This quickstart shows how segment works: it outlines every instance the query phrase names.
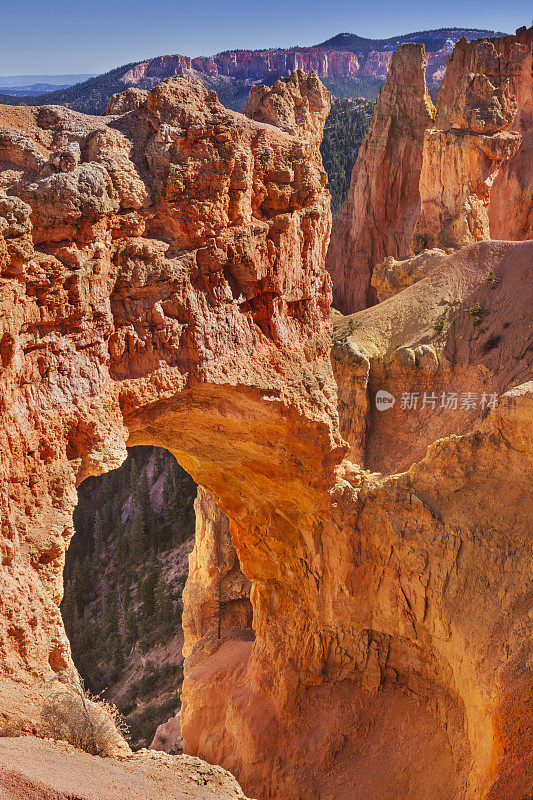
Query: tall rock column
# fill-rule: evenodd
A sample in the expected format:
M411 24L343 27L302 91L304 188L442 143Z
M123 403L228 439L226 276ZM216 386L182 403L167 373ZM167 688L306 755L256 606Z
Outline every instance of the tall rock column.
M512 78L516 91L517 113L512 127L522 134L522 141L518 152L508 161L503 163L496 177L490 193L489 214L490 235L492 239L515 240L522 240L533 238L533 103L532 57L533 27L519 30L511 42L507 39L502 40L502 48L509 48L509 62L511 54L517 52L519 56ZM524 47L527 54L523 58Z
M489 207L491 188L503 164L517 155L523 137L515 123L523 81L521 77L531 64L530 45L518 37L507 37L503 39L469 41L462 39L458 42L450 59L438 99L435 126L425 131L423 163L420 179L421 212L413 238L413 248L417 251L438 245L459 247L490 238Z
M425 80L426 59L423 45L408 43L399 46L393 54L385 84L380 93L370 130L360 149L352 174L349 195L333 228L326 263L333 281L333 305L344 313L351 313L371 305L374 299L370 281L373 267L387 256L401 257L407 255L414 226L420 209L419 180L422 163L422 146L425 130L433 122L434 108L428 93Z

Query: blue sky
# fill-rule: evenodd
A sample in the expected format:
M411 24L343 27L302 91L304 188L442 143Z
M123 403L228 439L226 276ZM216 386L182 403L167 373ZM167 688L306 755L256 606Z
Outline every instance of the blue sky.
M0 0L0 75L39 73L98 73L129 62L161 54L180 53L191 55L210 54L226 49L305 45L317 43L339 32L346 31L369 37L383 37L424 29L444 27L473 27L514 32L515 28L530 23L531 5L525 0L440 0L380 0L376 2L350 2L346 0L268 0L260 4L251 0L207 0L183 2L136 0L38 0Z

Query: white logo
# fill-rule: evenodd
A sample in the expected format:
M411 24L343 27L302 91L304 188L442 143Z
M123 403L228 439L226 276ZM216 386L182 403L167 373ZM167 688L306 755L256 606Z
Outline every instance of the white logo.
M396 398L391 394L384 390L378 390L375 397L375 402L377 410L382 411L386 410L394 406Z

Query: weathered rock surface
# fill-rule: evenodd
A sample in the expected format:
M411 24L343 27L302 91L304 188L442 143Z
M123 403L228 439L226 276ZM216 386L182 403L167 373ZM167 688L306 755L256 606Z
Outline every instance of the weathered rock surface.
M189 656L195 643L210 633L228 635L229 630L237 637L247 631L252 638L252 607L250 601L250 581L242 574L237 554L232 542L229 519L219 509L211 495L199 486L195 503L196 523L195 547L189 558L189 576L183 593L184 607L182 622L184 634L183 656Z
M533 385L526 383L526 330L501 315L523 313L522 273L529 265L527 244L481 243L446 258L446 266L362 314L375 329L367 340L346 336L345 377L356 368L360 394L379 357L399 344L416 377L440 370L438 348L424 340L436 309L429 292L462 311L471 299L473 312L453 319L444 354L453 367L485 378L503 392L484 414L415 451L400 474L371 473L344 459L330 355L330 280L323 267L329 230L328 195L317 147L329 100L314 77L297 76L255 97L253 117L293 125L290 103L303 104L305 123L291 132L223 109L214 95L188 79L163 82L126 114L94 119L56 108L6 111L9 142L2 164L0 350L3 365L0 440L0 506L2 517L0 592L0 730L4 733L37 732L44 685L71 663L58 609L64 553L71 535L76 482L120 464L126 443L162 446L170 449L226 516L243 574L250 580L255 640L206 638L196 641L186 662L181 725L186 750L231 769L249 794L278 800L386 797L396 800L506 800L533 792L529 715L531 691L531 502L524 479L532 467ZM65 173L55 153L77 141L80 163ZM501 349L490 347L470 327L503 337ZM430 113L417 92L415 120ZM488 328L492 320L512 325L506 335ZM210 510L197 551L210 539ZM422 53L417 49L414 68L420 81ZM48 191L58 191L53 207ZM411 45L397 59L415 52Z
M307 487L312 463L324 461L325 473L312 480L320 487L343 451L336 427L335 390L329 360L329 280L322 266L330 227L326 178L313 143L226 110L196 82L182 79L160 83L140 108L119 118L91 118L60 108L6 110L6 136L12 142L2 161L2 228L0 258L2 273L2 532L1 653L3 677L17 676L5 693L11 698L2 729L34 730L39 716L26 707L40 697L29 688L64 670L71 660L58 608L64 552L72 533L72 510L76 502L75 483L118 465L125 455L124 445L147 442L170 448L198 482L209 487L236 525L249 514L260 520L264 506L292 516L302 479ZM79 143L82 162L72 173L46 166L52 154L72 142ZM330 106L322 88L322 116L317 111L316 83L311 76L315 123L322 126ZM263 478L257 486L258 508L244 498L262 468ZM26 149L42 153L42 159L25 159ZM286 500L277 497L280 479L285 484ZM307 449L310 429L318 451ZM304 434L292 435L293 426L303 425ZM155 429L149 418L167 420Z
M360 150L352 174L349 195L333 228L326 264L333 280L333 305L344 313L351 313L369 305L375 298L371 285L372 268L387 256L404 257L409 253L411 236L420 210L419 180L422 163L422 144L426 128L433 122L434 109L425 84L425 56L423 45L403 44L394 52L385 84L379 96L370 130Z
M297 639L306 656L298 674L316 662L318 670L288 690L283 679L297 658L272 671L273 649L258 671L257 653L248 643L227 642L212 654L196 655L187 662L182 723L186 746L210 759L218 759L266 797L331 796L335 790L361 800L377 790L385 796L433 798L492 798L527 797L532 787L527 699L532 687L526 664L530 654L531 622L527 598L531 577L530 501L520 474L531 467L532 384L510 390L471 433L447 436L429 447L424 458L404 473L386 478L365 473L345 462L335 496L342 523L333 528L314 568L320 568L319 586L332 603L320 611L327 623L309 640ZM507 501L493 505L495 485ZM224 734L217 721L224 719ZM446 743L439 738L447 729ZM397 742L409 742L406 750Z
M392 256L388 256L382 263L375 266L372 272L371 284L375 292L378 304L425 277L436 265L442 262L451 249L445 250L441 248L436 248L432 250L424 250L420 254L402 259L396 259Z
M441 251L427 251L425 258L435 263L425 277L381 303L349 317L334 316L333 366L339 388L339 410L342 434L355 450L347 456L372 471L385 473L402 472L422 457L431 443L446 436L468 432L480 423L494 399L512 387L529 379L533 369L533 354L524 341L531 338L530 309L533 303L530 269L533 262L533 242L486 242L470 246L448 255ZM381 389L395 397L395 404L382 410L376 407L376 395ZM408 263L415 264L425 257L421 254L397 265L409 273Z
M251 88L243 113L256 121L275 125L293 136L300 136L313 143L318 151L322 138L322 120L324 112L324 88L316 73L307 74L297 70L288 78L279 80L271 87L256 85Z
M424 142L423 166L420 178L421 212L413 238L414 250L437 246L461 246L484 239L495 238L524 239L531 235L531 177L526 164L531 161L531 84L533 27L514 37L468 42L464 39L459 41L448 63L446 74L438 96L435 125L427 129ZM491 213L488 204L494 199L494 207Z

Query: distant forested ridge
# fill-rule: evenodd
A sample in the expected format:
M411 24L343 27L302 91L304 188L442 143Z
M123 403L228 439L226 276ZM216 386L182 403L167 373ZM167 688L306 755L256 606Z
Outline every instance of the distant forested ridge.
M384 83L391 52L402 42L418 42L424 45L428 54L428 84L432 90L438 87L431 82L433 73L438 74L437 84L441 84L442 70L456 41L464 36L469 40L505 35L501 32L479 29L449 27L440 29L420 31L382 39L371 39L351 33L341 33L317 45L288 48L272 48L264 50L236 50L205 57L192 58L178 54L158 56L154 58L123 65L103 74L69 87L32 97L14 97L8 94L0 94L0 103L36 105L54 104L63 105L84 113L99 114L104 112L111 95L133 86L142 89L150 89L164 78L187 73L201 81L206 87L217 92L222 103L233 110L241 111L251 86L259 82L271 85L280 77L289 75L297 66L308 71L315 69L329 90L338 97L376 99L379 88Z

